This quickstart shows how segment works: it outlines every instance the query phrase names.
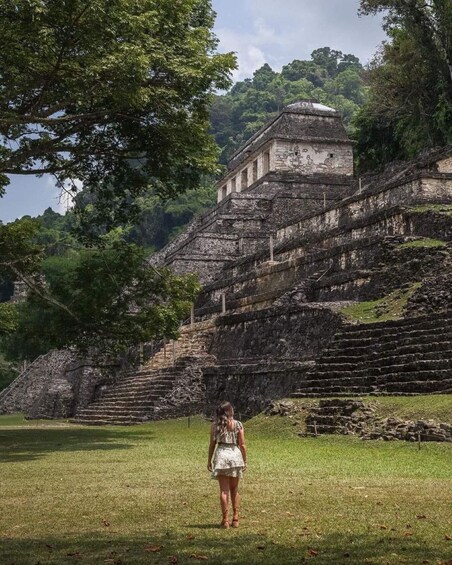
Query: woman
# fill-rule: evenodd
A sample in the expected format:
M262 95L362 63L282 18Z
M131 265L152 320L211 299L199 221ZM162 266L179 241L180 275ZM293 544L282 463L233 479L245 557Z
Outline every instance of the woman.
M239 481L246 468L246 450L243 425L238 421L234 420L234 413L232 405L228 402L224 402L217 407L216 415L211 428L207 469L212 473L212 478L219 480L220 492L220 502L222 513L221 527L229 528L228 508L230 496L232 504L233 512L232 527L239 527L239 505L240 499L238 491ZM215 456L212 465L212 457L215 450Z

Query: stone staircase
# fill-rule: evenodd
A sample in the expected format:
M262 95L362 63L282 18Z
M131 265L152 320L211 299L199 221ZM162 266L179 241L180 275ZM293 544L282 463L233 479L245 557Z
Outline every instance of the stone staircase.
M200 412L203 406L201 397L196 395L196 390L200 388L202 367L214 363L216 359L208 354L209 341L212 335L213 322L199 322L182 328L180 339L170 343L162 349L140 370L127 374L106 390L98 400L79 410L72 422L89 425L132 425L166 417L176 417Z
M369 395L411 395L452 392L452 312L427 316L387 322L348 326L339 331L331 344L323 353L292 396L301 398L306 397L339 397Z
M183 326L180 331L180 337L176 340L172 340L164 344L161 348L144 366L145 369L160 369L169 368L175 365L180 358L201 356L207 353L211 341L214 324L213 320L209 320L202 322L196 322L195 324Z

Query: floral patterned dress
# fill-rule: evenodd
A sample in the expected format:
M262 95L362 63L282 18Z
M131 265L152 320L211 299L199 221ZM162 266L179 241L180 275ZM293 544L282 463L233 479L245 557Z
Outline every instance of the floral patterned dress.
M245 466L242 454L238 445L238 437L239 433L243 428L241 421L234 421L234 429L226 432L219 437L216 434L217 448L214 457L213 463L212 478L217 480L219 475L242 478L243 474L243 469Z

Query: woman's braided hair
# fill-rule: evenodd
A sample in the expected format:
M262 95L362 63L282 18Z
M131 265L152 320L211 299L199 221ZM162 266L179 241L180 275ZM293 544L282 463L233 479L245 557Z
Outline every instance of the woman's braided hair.
M217 406L216 410L215 429L215 435L218 440L228 431L228 421L233 418L234 412L232 405L228 402L224 402Z

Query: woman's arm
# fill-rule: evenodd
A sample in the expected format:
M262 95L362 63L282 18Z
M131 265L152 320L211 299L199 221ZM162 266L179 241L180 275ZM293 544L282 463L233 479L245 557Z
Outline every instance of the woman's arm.
M247 463L247 452L246 448L244 431L243 427L242 427L239 432L238 437L238 443L243 459L245 467L246 469Z
M214 425L213 423L211 428L210 435L210 439L208 457L208 458L207 468L210 473L212 470L212 459L214 452L216 444L215 435Z

